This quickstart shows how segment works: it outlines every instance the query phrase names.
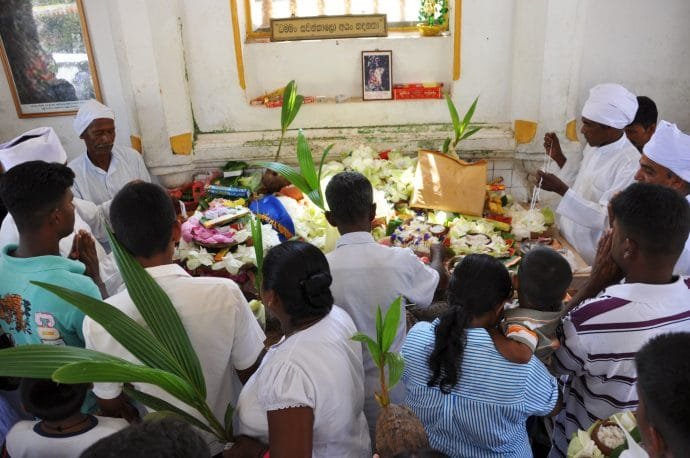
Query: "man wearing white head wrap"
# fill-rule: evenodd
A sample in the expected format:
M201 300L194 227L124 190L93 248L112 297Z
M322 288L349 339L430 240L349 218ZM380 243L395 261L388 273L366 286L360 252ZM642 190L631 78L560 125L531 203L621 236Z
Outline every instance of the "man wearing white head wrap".
M24 162L32 160L43 160L49 162L58 162L64 164L67 159L66 153L53 129L49 127L40 127L24 133L8 142L0 145L0 174L18 164ZM0 199L0 220L4 219L7 213Z
M587 140L579 170L575 171L572 163L563 155L557 136L553 133L546 133L544 143L545 150L556 162L561 169L558 175L539 171L536 178L545 190L555 192L563 197L556 210L558 223L561 233L589 264L593 263L599 239L607 225L607 206L610 198L633 182L639 156L638 152L625 135L624 128L634 120L638 105L636 96L619 84L599 84L590 90L590 95L583 108L581 132Z
M10 141L0 145L0 171L6 171L18 164L34 160L42 160L46 162L57 162L63 164L67 161L67 155L59 140L54 130L50 127L39 127L26 132Z
M29 131L6 143L0 145L0 163L5 171L9 170L15 166L27 162L37 160L65 164L67 156L59 138L51 127L41 127ZM70 254L76 233L84 231L91 235L97 234L96 239L101 241L105 236L105 228L102 215L98 208L92 203L81 199L75 198L73 202L76 210L75 215L74 232L60 240L59 245L61 255L66 257ZM96 254L99 261L100 276L109 294L115 294L122 284L122 279L114 259L104 249L100 243L95 243ZM0 249L6 245L19 243L19 232L12 215L8 214L3 217L0 229Z
M657 126L655 133L643 148L643 153L639 160L639 169L635 176L635 180L642 182L660 185L671 188L683 196L690 202L690 136L682 132L676 125L662 120ZM690 240L689 238L674 270L674 274L681 275L690 275Z
M76 174L73 190L75 196L92 202L102 207L107 216L110 201L119 190L129 182L139 180L150 183L151 179L140 154L131 148L115 144L115 131L114 114L111 109L95 100L91 99L85 102L78 111L73 123L75 133L85 142L86 152L79 156L68 164Z

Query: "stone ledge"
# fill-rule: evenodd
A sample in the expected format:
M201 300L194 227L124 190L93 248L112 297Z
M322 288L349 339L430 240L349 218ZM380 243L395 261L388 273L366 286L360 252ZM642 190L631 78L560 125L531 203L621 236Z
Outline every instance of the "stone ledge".
M151 171L167 186L176 186L190 179L196 173L210 168L221 167L229 160L272 160L277 150L280 134L278 130L199 134L194 144L193 155L184 158L189 162L174 164L149 164ZM395 149L411 155L422 149L440 149L445 139L452 134L451 124L414 124L408 125L364 127L303 129L316 161L328 145L335 144L330 155L334 157L366 144L377 150ZM543 153L536 152L532 153L518 151L510 124L509 123L486 125L474 136L460 143L458 153L464 159L543 161ZM295 147L298 130L289 130L282 146L280 161L290 164L297 164Z
M440 149L445 139L452 134L451 124L436 124L420 125L410 125L367 127L303 129L312 150L316 156L330 144L334 144L333 154L349 151L362 145L368 145L377 150L394 149L410 154L416 153L418 149ZM280 131L256 131L218 134L199 134L194 146L195 161L236 160L272 159L277 149L280 136ZM509 125L493 125L485 127L474 136L460 144L459 151L463 157L466 153L489 156L493 154L499 154L504 157L515 153L515 143L512 130ZM295 149L297 132L292 130L287 133L281 152L281 160L291 163L296 163Z

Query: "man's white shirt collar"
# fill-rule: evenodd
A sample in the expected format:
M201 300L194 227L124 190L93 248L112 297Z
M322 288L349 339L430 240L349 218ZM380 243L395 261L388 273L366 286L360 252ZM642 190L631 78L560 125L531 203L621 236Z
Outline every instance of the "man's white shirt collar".
M356 244L376 243L376 242L370 232L358 231L360 232L353 232L347 233L341 236L336 243L336 248L340 247L340 246Z
M622 283L614 285L608 287L600 293L599 297L604 296L611 296L635 302L655 302L670 293L682 294L688 290L688 286L686 280L690 281L685 277L679 276L676 280L670 283L662 284L634 283ZM664 295L659 293L663 291Z

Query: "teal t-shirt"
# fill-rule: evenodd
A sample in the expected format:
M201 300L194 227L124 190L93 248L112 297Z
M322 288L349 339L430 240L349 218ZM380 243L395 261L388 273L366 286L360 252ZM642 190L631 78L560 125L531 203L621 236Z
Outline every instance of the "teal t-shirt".
M30 281L40 281L64 287L101 300L100 291L93 281L84 274L85 267L81 262L58 256L41 256L30 258L16 258L7 254L15 251L17 245L6 245L0 254L0 327L12 335L16 345L33 344L46 344L84 347L82 324L85 315L77 308L48 291L30 283Z

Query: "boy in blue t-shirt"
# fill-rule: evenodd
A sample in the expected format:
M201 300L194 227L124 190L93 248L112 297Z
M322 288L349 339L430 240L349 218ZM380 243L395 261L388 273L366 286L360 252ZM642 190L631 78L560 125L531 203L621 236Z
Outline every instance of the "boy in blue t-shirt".
M103 284L100 279L94 241L87 233L76 234L71 256L81 261L61 257L59 251L59 240L72 232L74 225L74 209L71 188L74 178L73 172L65 165L40 161L32 161L15 166L4 174L0 180L0 197L17 224L20 236L19 245L7 245L0 251L0 327L12 336L16 345L31 344L48 344L84 347L84 340L82 330L83 313L72 305L30 282L39 281L65 287L100 300Z

